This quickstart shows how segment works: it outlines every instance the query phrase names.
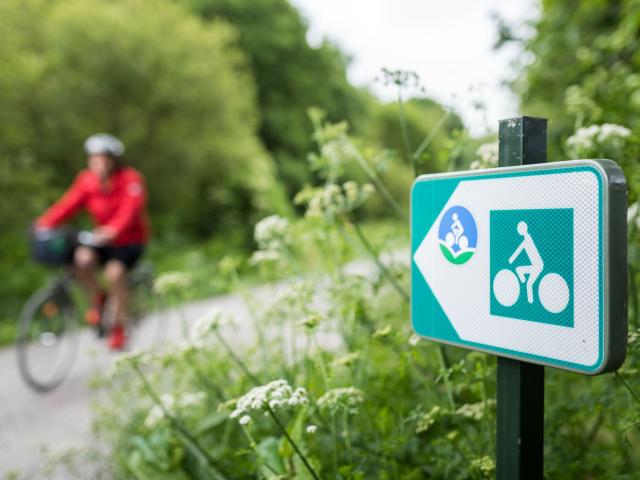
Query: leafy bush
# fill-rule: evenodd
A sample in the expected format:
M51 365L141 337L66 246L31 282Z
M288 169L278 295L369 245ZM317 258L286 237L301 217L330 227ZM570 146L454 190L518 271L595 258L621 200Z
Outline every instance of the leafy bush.
M255 92L244 56L236 44L237 34L229 25L221 22L204 24L185 9L167 0L76 1L9 0L0 4L0 33L4 40L0 49L0 88L4 94L0 96L0 168L14 164L21 167L10 171L7 183L32 200L26 203L18 222L24 225L67 185L85 162L82 146L85 137L100 130L120 135L127 147L126 160L141 170L153 184L149 203L156 231L169 230L200 236L245 224L255 212L284 207L282 194L275 180L274 166L256 136L257 114L254 105ZM51 183L54 188L39 192L22 178L40 186ZM0 221L13 225L16 219L2 217Z
M640 21L640 10L635 0L606 1L556 0L545 0L541 5L540 15L530 23L532 33L520 38L508 25L502 24L500 44L511 41L519 42L527 53L519 56L517 63L519 74L512 84L514 92L520 97L522 109L525 114L549 118L553 127L549 131L549 144L550 160L563 160L565 141L573 132L589 125L620 124L630 129L634 139L640 130L640 123L637 111L640 106L640 56L636 55L639 39L637 27ZM623 166L629 180L631 196L634 200L640 191L640 178L637 172L638 146L623 156L612 157Z
M287 0L178 0L204 19L211 20L224 20L235 26L238 32L238 43L246 54L257 89L257 101L261 115L259 133L263 143L273 156L277 165L278 175L291 197L312 177L304 162L304 156L312 146L311 137L312 129L305 112L314 104L326 110L331 120L345 119L358 127L367 123L366 118L370 105L377 103L372 97L349 84L346 73L349 60L338 48L325 40L318 46L311 46L307 40L307 23L295 6Z

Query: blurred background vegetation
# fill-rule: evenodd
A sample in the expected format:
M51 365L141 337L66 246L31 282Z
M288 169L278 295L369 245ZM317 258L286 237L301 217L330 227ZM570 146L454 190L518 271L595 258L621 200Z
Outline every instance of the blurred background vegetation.
M290 201L305 185L317 184L320 178L308 167L307 154L314 149L313 126L307 112L312 106L322 109L330 122L346 121L349 133L396 198L408 200L408 190L414 174L398 120L398 104L381 102L370 91L350 85L346 74L349 58L328 40L315 47L307 42L307 22L289 0L6 0L0 3L0 185L3 200L0 204L0 338L6 338L25 297L44 280L47 271L30 262L25 233L33 220L63 192L86 161L81 146L91 133L106 131L121 137L127 147L126 161L143 172L148 182L154 239L149 255L161 270L204 263L212 265L225 253L252 249L251 224L268 214L300 215ZM640 105L639 41L640 5L636 0L602 1L544 0L526 38L513 33L524 31L498 19L496 27L496 48L517 42L524 52L515 59L517 75L510 85L520 98L522 114L549 117L550 160L569 157L563 142L579 127L610 122L625 125L635 133L640 125L636 111ZM448 107L426 97L406 99L403 106L408 140L414 149L431 131L434 137L416 162L420 173L466 168L476 157L477 146L495 137L470 138L460 117ZM635 165L638 147L633 134L623 158L618 158L631 182L631 200L635 200L640 174ZM390 213L384 203L373 199L366 207L367 218L384 222ZM345 172L345 179L364 180L360 168ZM385 155L367 155L368 151L384 151Z
M11 326L24 298L42 282L45 271L29 262L26 235L30 223L63 192L86 161L81 147L85 138L95 132L110 132L120 137L127 146L126 161L146 175L154 236L151 258L174 268L185 253L204 249L218 254L250 249L253 222L269 213L293 214L289 201L302 187L315 181L305 159L313 147L312 126L306 110L319 106L331 121L347 120L353 134L371 144L390 148L384 164L393 192L405 198L412 179L408 164L392 151L402 152L396 109L377 100L370 92L350 85L345 74L349 59L335 46L327 42L314 48L306 40L307 26L302 16L287 0L26 0L10 0L0 3L0 190L4 196L0 208L0 274L4 280L0 292L0 323ZM408 131L414 142L423 138L442 116L444 107L422 97L407 101ZM423 171L446 169L447 135L462 129L462 121L453 113L423 156ZM373 215L385 217L383 204Z

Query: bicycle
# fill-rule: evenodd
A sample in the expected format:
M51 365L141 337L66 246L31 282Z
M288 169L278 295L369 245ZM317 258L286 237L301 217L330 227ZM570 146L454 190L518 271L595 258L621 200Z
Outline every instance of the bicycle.
M74 334L79 327L78 312L83 310L79 305L79 295L75 288L76 280L69 266L75 247L80 245L93 246L91 232L58 229L34 232L32 238L32 251L35 259L50 266L63 267L59 273L47 284L32 294L23 307L19 317L16 345L18 368L23 379L28 386L41 393L53 390L63 382L72 367L78 349L79 335ZM147 313L154 309L156 299L153 295L153 268L149 262L141 262L126 275L130 290L127 327L130 336L135 336L134 330L139 329ZM114 325L114 303L107 297L100 323L92 327L100 338ZM160 322L156 318L150 340L152 344L157 342L161 333Z
M549 272L541 276L540 280L536 281L537 287L537 296L544 309L553 314L561 313L567 307L570 295L568 285L565 279L557 273ZM499 303L505 307L511 307L519 301L520 294L525 282L521 282L516 273L509 269L502 269L495 276L493 280L492 287L495 298Z

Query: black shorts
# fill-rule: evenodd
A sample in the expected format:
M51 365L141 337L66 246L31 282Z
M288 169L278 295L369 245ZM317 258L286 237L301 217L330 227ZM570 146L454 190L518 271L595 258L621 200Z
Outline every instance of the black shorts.
M133 245L115 246L91 247L98 255L100 264L103 265L112 260L117 260L123 263L129 270L133 268L144 252L144 245L140 244L131 244Z

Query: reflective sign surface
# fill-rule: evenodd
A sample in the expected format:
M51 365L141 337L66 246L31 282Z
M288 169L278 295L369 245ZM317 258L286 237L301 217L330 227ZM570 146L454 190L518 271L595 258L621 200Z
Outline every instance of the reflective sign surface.
M413 186L411 202L412 254L412 323L417 334L437 341L588 374L613 370L621 364L626 350L626 185L621 170L611 161L573 161L539 165L420 176Z

